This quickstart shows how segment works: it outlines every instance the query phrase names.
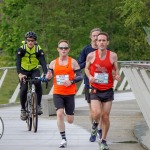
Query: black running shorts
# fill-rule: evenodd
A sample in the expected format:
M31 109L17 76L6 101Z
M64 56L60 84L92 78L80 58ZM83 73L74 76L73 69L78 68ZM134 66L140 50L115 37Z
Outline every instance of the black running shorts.
M92 87L90 97L91 100L98 100L102 102L113 101L114 99L114 93L113 88L106 90L101 91Z
M63 108L64 109L66 114L69 115L74 115L75 103L74 99L74 95L67 95L53 94L53 98L54 104L56 108L56 110L57 110L61 108Z

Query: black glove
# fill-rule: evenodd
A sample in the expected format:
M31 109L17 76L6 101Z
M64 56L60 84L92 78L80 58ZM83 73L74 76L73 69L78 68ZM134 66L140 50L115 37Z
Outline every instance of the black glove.
M48 79L47 79L45 74L43 74L41 78L41 81L46 83L46 90L48 86Z
M41 78L42 83L43 82L47 82L47 79L45 74L43 74Z

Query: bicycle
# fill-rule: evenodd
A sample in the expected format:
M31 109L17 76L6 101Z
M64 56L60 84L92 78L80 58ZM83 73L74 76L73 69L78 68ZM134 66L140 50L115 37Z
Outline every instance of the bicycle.
M26 114L27 118L26 120L28 131L31 131L32 128L34 132L37 132L38 124L38 108L37 99L37 95L35 91L35 87L36 88L34 84L34 81L38 80L42 81L42 82L46 82L46 87L47 89L47 85L48 83L46 79L45 80L46 81L43 81L43 79L40 77L35 77L34 79L28 78L26 80L28 83L27 99L25 106Z
M4 123L1 117L0 118L0 140L2 138L4 131Z

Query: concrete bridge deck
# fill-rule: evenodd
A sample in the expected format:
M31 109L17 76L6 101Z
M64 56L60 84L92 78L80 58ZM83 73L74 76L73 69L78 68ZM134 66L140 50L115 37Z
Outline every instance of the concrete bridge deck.
M59 144L61 140L57 127L56 116L52 116L46 117L43 116L39 117L39 121L38 130L36 134L31 131L27 131L26 124L25 122L20 120L20 105L10 106L0 107L0 115L4 122L4 128L5 126L4 134L0 141L0 150L55 150L59 149ZM132 92L128 92L124 93L115 93L115 100L112 109L110 118L111 122L110 128L107 139L110 149L111 150L144 150L144 146L148 148L149 146L148 140L150 136L149 131L146 131L149 135L145 134L145 129L147 129L143 116L138 106L134 96ZM66 134L68 141L68 145L66 149L71 150L89 150L93 149L95 150L99 150L99 145L97 141L93 143L89 142L90 130L91 125L88 114L88 107L86 101L84 100L84 96L77 96L76 99L76 104L75 119L74 123L70 125L70 124L66 123Z

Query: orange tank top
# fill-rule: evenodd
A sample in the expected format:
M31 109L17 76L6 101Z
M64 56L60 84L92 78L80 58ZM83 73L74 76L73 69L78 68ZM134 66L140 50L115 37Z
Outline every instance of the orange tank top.
M94 62L90 65L90 74L96 78L96 83L91 83L92 86L100 90L107 90L111 88L113 88L113 78L112 74L113 66L111 62L110 61L110 52L108 49L107 52L105 59L101 60L98 53L98 50L96 50L95 53L95 58Z
M74 69L73 71L72 64L72 58L70 57L68 57L68 64L63 66L59 65L59 58L56 59L56 61L55 66L53 70L54 70L54 89L53 94L69 95L75 94L76 92L76 84L71 84L71 85L67 87L63 85L62 85L64 80L73 80L75 76Z

